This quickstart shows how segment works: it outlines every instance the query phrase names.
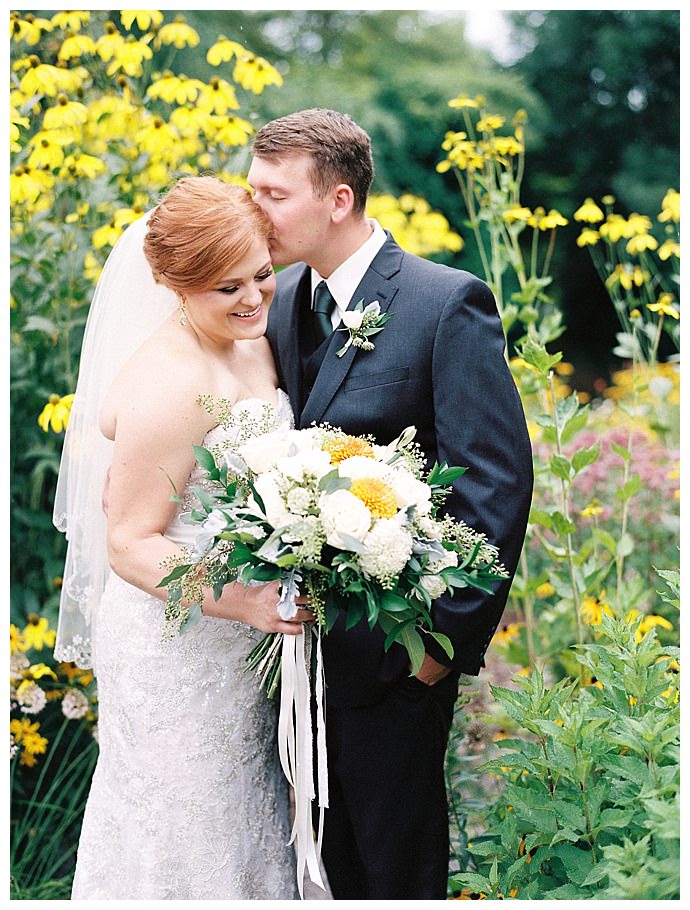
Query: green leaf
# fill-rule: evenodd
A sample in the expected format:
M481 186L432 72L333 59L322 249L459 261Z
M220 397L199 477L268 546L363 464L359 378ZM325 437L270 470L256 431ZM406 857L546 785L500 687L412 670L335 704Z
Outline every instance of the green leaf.
M432 638L439 643L448 657L452 659L454 655L454 648L449 638L442 633L434 632L433 631L429 633Z
M566 443L573 437L586 425L589 416L587 408L581 408L574 416L570 418L564 426L561 432L561 442Z
M341 489L349 489L351 485L350 479L339 475L338 469L337 468L322 477L318 485L318 490L329 493Z
M642 482L639 474L635 473L616 492L615 495L619 500L624 501L635 495L642 488Z
M540 374L545 377L557 363L561 361L563 356L561 351L551 356L547 351L544 345L528 337L523 343L520 349L520 356L530 365L535 367Z
M404 625L403 631L400 637L400 641L405 647L410 658L411 666L411 675L416 675L421 668L425 655L425 651L422 638L413 625Z
M155 586L158 588L166 586L172 582L184 577L194 565L186 564L184 565L180 565L176 567L160 582Z
M573 533L576 531L576 526L568 519L559 512L557 511L552 514L553 525L553 529L559 537L563 537Z
M630 450L611 441L610 445L612 450L626 460L630 460L631 456Z
M594 527L593 532L594 537L601 542L611 555L615 556L617 549L617 543L614 537L608 532L603 529Z
M625 533L621 537L616 548L616 552L619 557L625 557L629 555L634 551L635 545L634 540L630 534Z
M192 446L195 457L200 466L209 473L217 472L217 466L214 458L211 452L203 446L194 445Z
M590 447L583 448L575 452L572 458L572 466L576 474L587 466L593 463L598 459L600 452L600 444L598 443Z
M397 613L402 612L410 608L410 605L406 599L388 590L383 590L380 596L380 609L388 611L386 612Z
M451 877L450 881L451 887L458 890L469 889L476 894L484 894L491 893L491 886L487 878L478 873L459 873Z
M570 481L572 474L572 468L568 459L559 455L553 455L550 461L550 471L556 476L566 481Z
M180 625L180 634L182 634L197 624L202 614L201 603L196 603L191 605L190 605L186 612L185 618Z
M529 514L529 519L530 523L542 526L550 530L553 528L553 520L551 514L543 510L532 508Z

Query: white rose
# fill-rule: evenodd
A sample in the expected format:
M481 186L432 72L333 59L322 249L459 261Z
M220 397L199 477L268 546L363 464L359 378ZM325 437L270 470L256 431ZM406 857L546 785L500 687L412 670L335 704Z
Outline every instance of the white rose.
M369 478L388 480L391 472L389 466L370 457L359 455L355 455L341 461L338 467L339 475L354 480Z
M275 432L258 435L250 439L239 447L239 454L253 472L259 474L271 470L278 459L290 453L291 441L286 431L275 431Z
M272 472L268 472L259 476L255 483L256 490L264 505L266 519L273 528L285 527L293 518L286 506L276 479L276 475ZM263 513L252 495L248 501L248 510L263 517Z
M348 545L341 535L346 535L361 541L371 526L371 514L363 502L346 490L337 490L331 493L322 494L319 501L321 520L326 535L326 539L329 544L339 549L349 550Z
M391 482L396 498L396 503L402 510L414 505L418 514L427 515L431 509L431 491L428 485L414 477L408 470L398 470L393 472Z
M447 586L442 577L435 575L423 575L420 579L420 583L422 586L428 593L432 600L441 596L447 590Z
M303 482L306 476L314 476L319 479L332 470L329 453L318 449L306 449L295 454L279 458L275 462L275 469L284 476L299 483Z
M364 316L364 311L360 310L347 310L342 315L342 321L346 328L354 330L358 330L361 326Z

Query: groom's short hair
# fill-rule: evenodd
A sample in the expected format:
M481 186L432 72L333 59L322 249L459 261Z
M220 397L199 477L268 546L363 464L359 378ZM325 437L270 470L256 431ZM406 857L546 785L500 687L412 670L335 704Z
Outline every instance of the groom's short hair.
M258 131L253 144L253 152L256 157L277 158L292 154L306 153L312 155L313 161L309 174L316 198L322 198L339 183L345 183L353 189L355 213L364 211L374 174L374 168L370 136L347 115L328 109L314 108L293 113L269 122Z

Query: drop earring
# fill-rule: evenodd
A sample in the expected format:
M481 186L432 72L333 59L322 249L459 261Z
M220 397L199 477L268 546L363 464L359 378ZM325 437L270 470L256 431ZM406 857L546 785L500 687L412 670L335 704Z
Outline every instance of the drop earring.
M187 318L186 307L186 299L184 296L180 296L179 313L179 322L180 326L186 326L188 322Z

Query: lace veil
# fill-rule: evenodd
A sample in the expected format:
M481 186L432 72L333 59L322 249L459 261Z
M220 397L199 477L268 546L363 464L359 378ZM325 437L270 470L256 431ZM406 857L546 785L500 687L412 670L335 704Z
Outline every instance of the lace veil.
M85 327L76 392L65 437L56 491L53 521L56 527L67 535L67 553L62 585L55 653L55 659L74 662L84 668L92 666L91 641L91 624L109 573L106 533L106 520L102 507L102 495L106 473L112 457L112 443L100 433L99 414L107 390L125 362L177 305L177 298L171 290L156 283L143 252L143 243L149 218L146 214L125 230L108 257L95 290Z

